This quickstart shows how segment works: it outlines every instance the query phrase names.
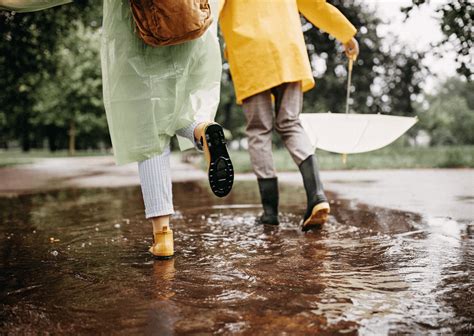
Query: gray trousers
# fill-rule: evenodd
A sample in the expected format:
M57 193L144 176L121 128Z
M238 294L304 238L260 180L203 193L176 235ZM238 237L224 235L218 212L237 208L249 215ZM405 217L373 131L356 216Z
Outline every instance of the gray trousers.
M287 149L295 162L298 166L307 158L314 153L314 149L300 122L299 115L302 109L303 95L300 82L293 82L291 83L284 83L276 87L262 92L248 98L243 101L243 108L247 121L247 125L246 130L249 142L249 152L254 172L258 178L271 178L276 176L272 152L272 132L274 128L280 135Z

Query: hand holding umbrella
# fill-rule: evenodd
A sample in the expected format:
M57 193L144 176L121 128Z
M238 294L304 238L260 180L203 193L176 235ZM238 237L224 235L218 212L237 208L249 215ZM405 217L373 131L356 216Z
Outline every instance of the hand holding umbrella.
M359 45L356 39L354 38L353 38L347 42L344 46L345 50L345 53L349 60L348 71L347 91L346 98L346 113L349 113L350 90L352 73L353 63L356 60L359 53Z
M346 55L349 59L350 60L355 61L359 53L359 45L356 39L354 37L346 43L345 42L344 47Z

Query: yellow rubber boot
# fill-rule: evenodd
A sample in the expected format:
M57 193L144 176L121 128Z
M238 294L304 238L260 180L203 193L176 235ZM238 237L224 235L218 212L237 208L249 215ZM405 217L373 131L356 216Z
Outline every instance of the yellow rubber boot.
M226 141L224 135L223 128L218 124L214 122L206 122L198 124L194 131L194 136L201 145L207 162L208 178L211 189L216 196L221 197L228 195L232 188L234 177L234 172L232 163L226 147Z
M205 159L207 163L207 164L209 168L210 159L210 155L208 143L206 140L205 133L207 127L213 123L211 122L204 122L200 124L195 128L194 133L195 139L201 144Z
M307 231L315 227L321 226L327 222L330 211L330 207L328 202L323 202L314 206L311 212L311 215L304 221L302 229L303 231Z
M169 259L173 257L174 253L174 248L173 231L167 226L163 226L162 230L154 233L154 244L149 250L156 258L161 259Z

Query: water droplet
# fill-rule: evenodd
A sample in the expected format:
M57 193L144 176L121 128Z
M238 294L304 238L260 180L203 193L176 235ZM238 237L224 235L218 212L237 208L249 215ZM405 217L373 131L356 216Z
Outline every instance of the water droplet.
M59 252L55 250L50 253L54 256L58 256Z

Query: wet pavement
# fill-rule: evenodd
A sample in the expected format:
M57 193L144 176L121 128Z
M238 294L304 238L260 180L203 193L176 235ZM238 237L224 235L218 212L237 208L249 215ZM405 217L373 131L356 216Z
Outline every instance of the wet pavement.
M321 231L303 234L299 229L304 203L304 191L294 183L281 185L281 225L277 227L255 225L259 212L257 187L255 181L238 181L231 195L225 199L214 199L205 183L191 182L174 184L177 215L173 219L177 256L171 261L154 261L146 251L151 242L151 226L143 217L143 205L139 187L80 189L68 189L0 198L0 329L2 334L145 334L156 335L209 334L265 335L350 334L374 335L395 334L472 334L474 330L474 224L471 218L458 220L447 216L430 217L412 212L393 210L331 196L333 212L328 223Z
M367 170L345 171L323 171L321 174L326 188L337 193L342 197L355 200L372 205L394 209L419 213L433 221L442 220L447 217L460 221L474 221L474 169L402 169L398 170ZM302 183L300 174L290 173L281 173L279 177L281 181L292 183Z

